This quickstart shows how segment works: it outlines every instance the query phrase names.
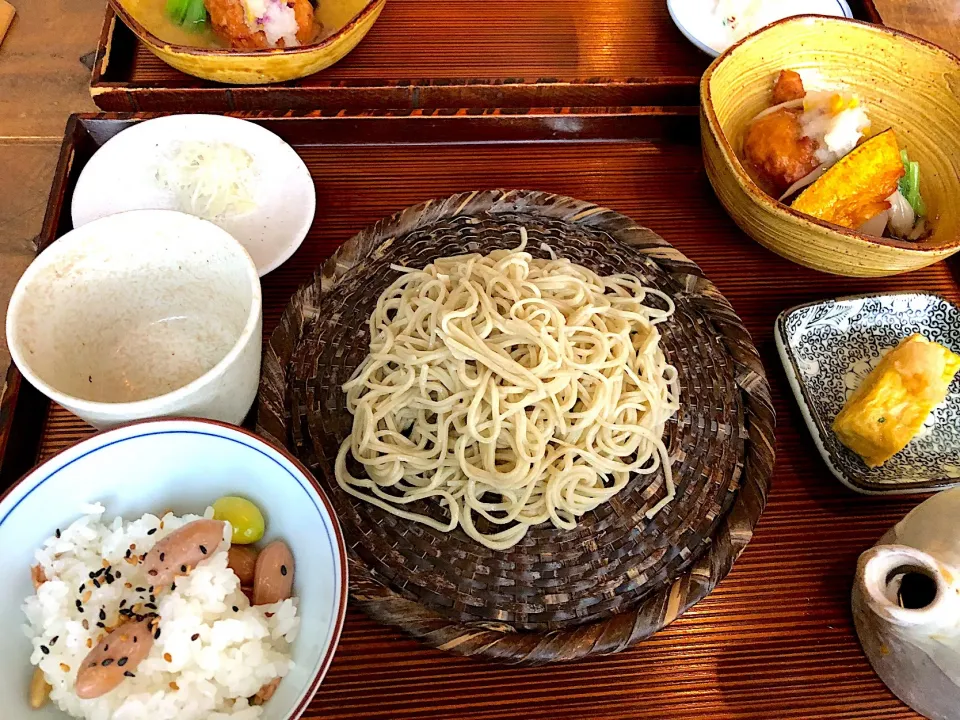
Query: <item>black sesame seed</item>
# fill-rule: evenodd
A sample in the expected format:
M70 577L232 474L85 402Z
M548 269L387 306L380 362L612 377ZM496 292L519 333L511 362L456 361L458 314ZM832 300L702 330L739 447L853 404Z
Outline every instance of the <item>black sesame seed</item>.
M147 590L143 587L137 587L135 588L136 592L142 593L146 591Z
M128 662L128 658L126 657L122 657L117 661L118 666L124 666Z
M112 658L107 658L102 661L101 665L104 667L111 665L114 661Z
M94 579L93 582L94 586L99 589L101 586L100 582L96 579Z
M232 610L235 612L238 612L239 610L238 606L232 606Z
M100 567L102 568L98 569L94 575L94 577L98 577L104 573L105 572L105 568Z
M40 648L41 652L45 655L49 655L50 651L48 647L41 644Z
M165 553L161 552L159 556L160 561L164 561L165 559Z
M125 554L125 558L129 558L131 556L132 552L130 549L127 549Z
M92 579L96 577L96 574L93 572L88 573L88 578Z
M148 591L152 594L154 591L154 587L152 584L150 587L149 585Z
M136 677L135 676L135 674L129 671L125 671L124 674L124 676L132 678Z
M155 610L157 609L157 607L154 603L150 602L151 603L146 603L145 606L146 607L150 609Z
M201 549L202 554L206 555L207 554L207 550L205 546L201 545L199 547L200 551Z
M161 629L158 627L155 632L154 635L154 640L159 639L161 633Z
M109 650L109 645L105 645L103 651L106 652Z
M171 586L171 591L175 591L176 589L176 584L174 581Z
M57 539L60 539L61 537L61 532L59 528L57 528L55 532L55 535Z
M196 633L191 636L191 641L195 641L199 639L200 636L199 633Z
M115 574L115 578L120 579L122 576L120 571L117 571Z
M105 620L106 619L106 615L105 611L102 607L99 612L99 616L101 620Z
M59 636L54 636L49 642L49 646L52 647L55 645L59 638Z
M84 613L84 608L78 605L78 612L82 613L80 614Z
M281 565L280 569L281 575L286 576L288 572L287 569L286 565Z
M133 639L133 643L137 643L138 641L138 636L136 635L134 635L132 641Z
M96 622L97 627L104 628L105 630L105 626L103 622L98 621L97 624Z
M76 602L76 606L79 608L82 608L82 601L79 599L78 599L74 602Z
M157 530L156 528L151 528L153 529L148 530L147 535L151 535L155 534Z
M155 576L159 573L155 570L151 570L147 573L151 576Z
M105 575L105 580L108 585L113 583L115 578L111 575L107 575L106 577Z
M186 573L187 572L187 568L186 565L181 565L181 571L182 573Z
M119 606L121 609L125 606L127 601L126 599L122 599L119 604Z
M85 588L85 583L80 586L78 591L80 595L81 594L84 592Z

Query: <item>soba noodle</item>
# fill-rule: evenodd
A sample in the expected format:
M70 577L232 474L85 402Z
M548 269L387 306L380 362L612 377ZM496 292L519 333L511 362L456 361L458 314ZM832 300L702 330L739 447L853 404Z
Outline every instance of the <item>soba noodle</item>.
M530 527L550 520L559 529L574 529L578 518L611 498L626 486L632 474L653 474L662 466L667 494L647 512L650 518L673 499L674 489L667 450L662 440L665 423L678 408L677 370L666 362L656 326L674 313L672 299L625 273L603 277L565 259L536 259L526 252L525 231L519 249L442 258L419 270L393 265L402 274L381 296L370 320L370 353L343 387L354 418L351 435L342 443L336 463L336 479L343 490L396 515L448 532L460 526L471 538L492 549L508 549L522 539ZM346 466L350 452L369 477L353 477ZM434 516L406 509L417 500L434 506ZM652 295L662 300L666 310L643 304Z

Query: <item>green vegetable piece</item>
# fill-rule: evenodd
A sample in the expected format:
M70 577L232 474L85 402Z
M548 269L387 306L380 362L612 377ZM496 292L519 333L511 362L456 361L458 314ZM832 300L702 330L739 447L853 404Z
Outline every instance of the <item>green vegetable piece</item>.
M920 194L919 163L915 161L910 161L906 150L902 149L900 155L904 166L905 174L899 181L899 189L918 217L926 216L926 209L925 204Z
M203 0L167 0L166 9L167 15L177 24L188 30L200 31L207 20L207 11Z
M213 505L214 519L229 522L232 529L232 544L250 544L259 541L263 536L265 529L265 522L261 511L250 501L240 497L226 496L217 500Z

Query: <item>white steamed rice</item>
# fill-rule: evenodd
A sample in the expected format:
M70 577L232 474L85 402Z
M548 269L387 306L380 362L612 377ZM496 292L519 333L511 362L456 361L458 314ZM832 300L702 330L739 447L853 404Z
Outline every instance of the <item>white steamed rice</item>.
M103 523L104 508L98 504L83 507L84 516L59 534L49 538L35 556L48 579L22 606L28 620L25 630L34 647L29 662L41 668L52 689L50 699L71 716L91 720L257 720L263 709L247 702L265 683L288 674L292 666L290 647L299 628L295 598L272 605L251 607L235 574L226 566L231 528L226 524L224 541L212 556L156 598L161 633L149 655L119 687L98 698L83 701L73 692L77 669L89 651L88 638L94 646L105 631L97 626L100 608L105 609L107 628L117 623L121 599L130 604L144 596L135 589L150 586L145 571L123 559L131 544L140 555L178 527L200 518L194 515L157 517L149 514L127 524L120 518ZM88 575L104 567L104 560L121 576L112 583L95 588ZM92 594L81 613L76 605L82 583Z

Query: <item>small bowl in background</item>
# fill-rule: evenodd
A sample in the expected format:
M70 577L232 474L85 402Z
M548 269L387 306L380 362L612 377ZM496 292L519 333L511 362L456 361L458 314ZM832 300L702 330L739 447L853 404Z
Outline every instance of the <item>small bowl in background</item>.
M667 0L667 8L672 21L685 37L701 51L712 57L716 57L734 43L736 37L745 35L750 27L758 29L783 18L801 15L816 14L852 18L854 14L846 0L793 0L789 3L760 3L756 14L748 26L735 35L717 14L718 4L715 0Z
M932 412L922 431L903 449L880 467L870 469L857 454L842 445L832 429L832 423L852 393L887 352L907 336L918 332L960 354L960 307L935 294L908 292L881 295L862 295L804 304L782 312L775 323L774 337L789 382L815 444L831 472L848 488L866 494L896 494L930 492L960 485L960 378L955 379L945 402Z
M105 519L121 516L129 520L148 512L200 513L223 495L239 495L252 501L262 510L267 526L265 541L284 539L295 559L294 591L302 627L291 648L294 666L271 700L263 706L262 720L294 720L300 717L322 681L333 656L343 624L347 598L347 565L344 541L330 501L307 470L288 454L247 431L207 421L169 419L137 423L92 437L61 452L25 476L0 499L0 570L9 583L0 598L0 631L4 638L4 670L0 675L0 695L4 703L3 717L15 720L64 720L67 716L51 704L40 710L30 709L27 692L34 667L30 663L31 644L21 628L26 621L20 606L33 591L30 570L35 552L56 529L66 527L81 515L81 505L100 502L105 508Z
M261 354L262 300L258 272L248 253L232 236L212 223L174 211L141 209L96 220L61 237L37 257L17 284L8 308L6 330L11 356L24 377L42 393L96 427L105 428L136 419L173 415L202 417L240 424L256 397Z
M334 64L347 55L367 34L383 10L386 0L341 0L327 3L336 14L326 22L333 26L325 28L325 35L318 41L298 47L255 50L198 47L184 41L176 42L161 37L162 14L165 0L110 0L111 5L119 17L148 49L163 61L180 71L204 79L228 84L251 85L283 82L305 77ZM356 6L356 11L343 18L342 8Z
M930 265L960 250L960 58L925 41L885 27L837 18L806 16L776 22L732 47L711 64L701 79L701 134L706 172L719 200L737 224L754 240L794 262L826 272L849 276L883 276L906 272ZM921 188L934 233L921 242L869 237L801 214L766 194L746 173L737 155L746 128L755 115L768 106L774 81L782 68L803 72L807 90L833 90L856 93L862 98L875 131L893 127L900 144L920 166Z

